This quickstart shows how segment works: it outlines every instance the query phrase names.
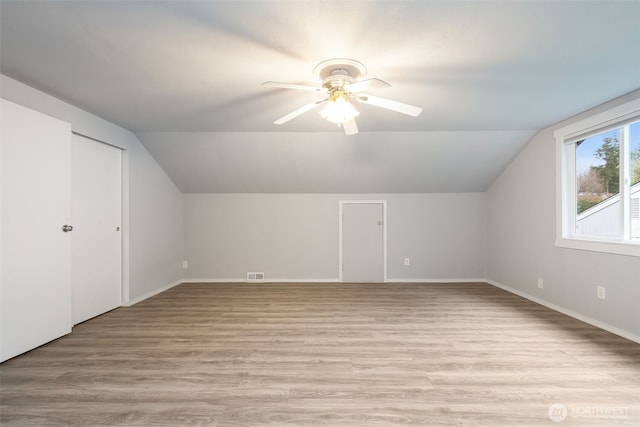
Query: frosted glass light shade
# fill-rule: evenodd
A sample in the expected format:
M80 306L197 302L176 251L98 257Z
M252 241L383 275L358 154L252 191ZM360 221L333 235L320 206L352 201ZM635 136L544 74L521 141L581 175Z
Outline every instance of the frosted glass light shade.
M350 120L359 115L359 112L355 109L351 103L342 96L337 96L335 100L331 100L319 113L323 118L333 123L340 124Z

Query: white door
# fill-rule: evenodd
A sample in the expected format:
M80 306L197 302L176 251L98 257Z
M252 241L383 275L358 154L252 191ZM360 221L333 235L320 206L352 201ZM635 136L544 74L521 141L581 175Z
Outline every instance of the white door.
M71 128L69 124L1 99L0 130L1 219L0 320L0 361L6 360L71 332L70 241L71 233L62 232L63 225L69 224L70 204L70 156Z
M368 203L355 203L344 202L342 206L342 282L384 282L384 272L384 204L376 202Z
M122 248L121 236L122 166L121 150L105 144L74 134L72 138L71 197L71 213L73 228L71 247L72 253L71 266L73 324L77 324L120 306L122 301L121 270Z

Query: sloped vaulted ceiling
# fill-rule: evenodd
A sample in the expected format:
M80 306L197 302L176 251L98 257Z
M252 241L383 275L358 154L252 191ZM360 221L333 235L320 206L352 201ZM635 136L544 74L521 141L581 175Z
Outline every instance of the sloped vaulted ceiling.
M640 1L125 1L0 1L0 72L65 100L135 132L183 192L448 192L483 191L538 129L640 87ZM318 98L318 94L261 87L265 79L316 85L312 72L317 62L336 57L354 58L366 64L369 74L393 85L374 94L423 107L423 114L417 118L358 104L360 134L349 138L313 110L282 126L273 125L273 120Z

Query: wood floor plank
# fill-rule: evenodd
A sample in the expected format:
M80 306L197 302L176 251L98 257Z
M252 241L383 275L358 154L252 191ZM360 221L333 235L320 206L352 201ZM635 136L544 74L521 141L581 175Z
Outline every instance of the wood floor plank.
M128 308L121 308L76 326L71 334L0 365L0 424L10 426L93 426L140 425L273 426L514 425L550 425L550 405L561 404L567 413L561 424L587 426L640 425L640 345L609 333L483 283L459 284L235 284L183 284Z

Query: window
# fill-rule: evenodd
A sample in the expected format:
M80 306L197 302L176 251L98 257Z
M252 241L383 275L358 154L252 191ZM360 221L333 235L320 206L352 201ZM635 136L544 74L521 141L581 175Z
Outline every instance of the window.
M557 149L557 246L640 256L640 98L555 131Z

